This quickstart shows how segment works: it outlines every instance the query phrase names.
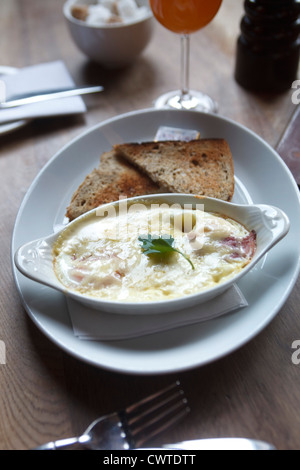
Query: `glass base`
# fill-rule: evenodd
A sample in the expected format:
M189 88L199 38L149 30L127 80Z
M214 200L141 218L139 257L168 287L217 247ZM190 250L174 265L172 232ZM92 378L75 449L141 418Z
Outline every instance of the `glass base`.
M212 113L216 113L218 109L217 105L214 100L204 93L192 90L189 93L182 96L180 90L169 92L161 96L156 100L154 104L155 108L169 108L181 110L193 110L207 112Z

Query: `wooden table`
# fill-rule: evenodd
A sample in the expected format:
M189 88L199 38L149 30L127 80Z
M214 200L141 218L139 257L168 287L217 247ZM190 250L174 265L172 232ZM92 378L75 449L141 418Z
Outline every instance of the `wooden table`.
M179 378L186 392L193 412L178 426L164 434L164 442L202 437L245 436L270 441L279 449L296 449L300 447L300 380L299 367L291 362L292 342L300 338L300 285L298 281L286 304L269 326L248 344L226 357L206 366L176 374L161 376L140 376L117 373L87 365L59 349L38 330L23 309L12 275L10 252L11 237L17 212L24 196L34 178L51 157L65 144L95 124L121 113L151 107L154 99L163 92L179 85L179 44L174 36L157 24L152 42L143 55L132 65L119 72L107 71L89 63L77 49L70 38L61 12L63 0L2 0L0 20L0 55L2 65L21 67L60 59L64 61L77 84L100 81L107 91L100 97L87 97L88 112L81 117L36 120L16 132L0 137L0 166L1 212L0 224L1 246L0 340L5 344L6 364L0 366L0 450L29 449L46 441L80 434L91 421L100 415L121 407ZM235 49L243 7L241 0L224 0L221 10L211 25L193 36L191 85L214 96L219 103L219 112L256 132L274 147L295 110L289 91L271 100L246 91L234 81Z

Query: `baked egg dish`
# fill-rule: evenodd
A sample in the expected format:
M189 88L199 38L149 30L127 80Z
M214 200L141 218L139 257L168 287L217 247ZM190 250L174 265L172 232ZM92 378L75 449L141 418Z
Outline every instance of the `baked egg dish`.
M184 206L154 203L144 202L126 205L126 210L122 210L122 202L117 206L111 205L107 213L101 213L101 208L75 221L60 233L53 246L53 266L56 277L69 290L99 299L126 302L149 302L174 299L201 292L216 286L234 277L251 261L256 249L256 233L234 220L221 214L204 211L200 203L194 208Z

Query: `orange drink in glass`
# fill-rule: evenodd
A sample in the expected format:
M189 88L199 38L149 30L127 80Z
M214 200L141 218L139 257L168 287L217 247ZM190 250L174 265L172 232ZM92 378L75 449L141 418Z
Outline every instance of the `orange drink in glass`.
M216 105L212 99L200 92L192 91L189 88L189 62L190 34L191 34L201 29L211 22L219 10L222 0L149 0L155 18L167 29L177 34L181 35L182 53L182 83L181 90L168 93L159 98L156 104L158 108L165 105L179 109L197 109L214 112L216 111Z

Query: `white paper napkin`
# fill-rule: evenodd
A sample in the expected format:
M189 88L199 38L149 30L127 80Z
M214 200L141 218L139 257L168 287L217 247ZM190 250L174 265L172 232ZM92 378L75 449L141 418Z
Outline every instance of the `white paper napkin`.
M95 310L87 307L69 298L67 299L67 303L74 334L78 338L84 340L97 340L106 341L130 339L173 329L188 325L192 325L219 317L247 306L248 304L244 296L238 287L234 285L224 293L213 299L203 304L180 311L164 314L142 315L114 314Z
M1 80L5 83L2 87L2 94L5 90L6 101L15 95L26 93L36 93L49 89L54 91L60 88L74 86L74 82L71 77L65 65L62 61L55 61L26 67L19 70L16 74L1 76ZM74 114L86 112L86 107L84 102L80 96L72 97L25 105L13 108L0 110L0 123L19 120L62 115Z

